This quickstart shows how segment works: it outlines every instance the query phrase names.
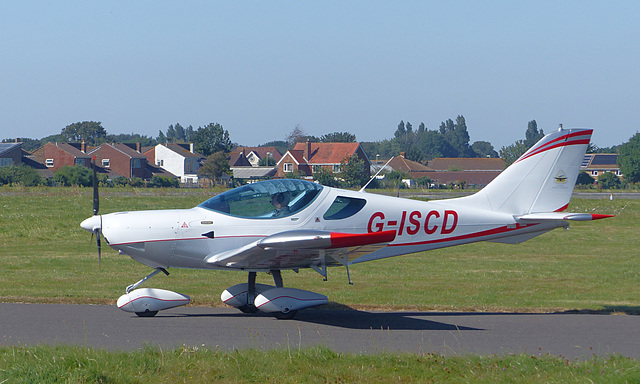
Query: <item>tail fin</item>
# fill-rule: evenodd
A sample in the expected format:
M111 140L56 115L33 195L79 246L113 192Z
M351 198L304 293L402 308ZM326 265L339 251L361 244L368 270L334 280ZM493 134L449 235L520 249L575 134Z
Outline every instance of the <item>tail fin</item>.
M566 209L570 200L592 132L591 129L561 129L545 136L483 189L474 195L464 199L466 203L471 203L475 206L494 211L521 215L545 212L559 212Z

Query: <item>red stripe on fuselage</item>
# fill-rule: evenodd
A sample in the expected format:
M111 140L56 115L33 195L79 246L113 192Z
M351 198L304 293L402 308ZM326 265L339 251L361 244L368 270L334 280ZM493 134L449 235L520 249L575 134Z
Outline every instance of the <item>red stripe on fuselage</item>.
M538 225L538 222L533 224L515 224L515 228L510 228L507 226L500 227L492 229L464 235L450 237L432 240L408 243L390 244L388 246L404 246L419 245L432 244L462 240L465 240L494 235L504 233L515 231L520 229Z

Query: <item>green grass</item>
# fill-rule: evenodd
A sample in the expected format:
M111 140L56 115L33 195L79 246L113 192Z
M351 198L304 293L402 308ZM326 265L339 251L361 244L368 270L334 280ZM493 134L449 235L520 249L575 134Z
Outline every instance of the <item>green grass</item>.
M573 199L569 211L617 214L615 218L583 223L573 223L570 231L556 230L519 245L479 243L353 265L350 270L354 286L348 285L345 268L331 268L327 283L312 270L301 270L299 274L288 271L283 274L286 285L326 294L335 305L364 309L396 309L419 310L546 312L555 311L590 311L640 313L640 266L637 259L640 200L607 200ZM102 264L99 270L95 245L90 235L79 227L79 223L91 214L91 190L81 188L6 188L0 188L0 262L4 271L0 276L0 301L22 302L114 303L127 286L149 273L150 269L104 246ZM223 271L171 269L169 277L159 275L146 285L190 294L194 305L221 306L219 295L227 287L246 280L245 274ZM101 195L101 213L129 210L193 207L210 196L209 192L201 190L104 189ZM258 282L271 283L271 277L259 273Z
M532 383L547 382L570 383L600 382L615 383L637 382L640 378L640 367L635 360L617 356L606 358L597 357L587 360L570 360L561 356L535 355L478 356L474 355L446 357L435 354L393 354L363 355L334 352L325 348L261 350L244 350L224 351L185 346L171 351L148 347L132 353L114 352L77 347L18 347L0 347L0 383L86 383L90 382L111 383L181 382L198 383L339 383L356 382L379 383L399 382L403 383L460 382L488 383L503 382Z

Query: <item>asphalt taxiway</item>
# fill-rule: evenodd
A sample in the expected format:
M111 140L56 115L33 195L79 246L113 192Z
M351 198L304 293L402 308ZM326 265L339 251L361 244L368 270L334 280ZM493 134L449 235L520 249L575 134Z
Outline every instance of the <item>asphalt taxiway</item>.
M122 312L114 306L92 305L34 304L0 303L0 345L76 345L113 350L134 350L146 345L173 348L185 345L229 350L235 348L269 349L274 348L295 348L322 345L337 351L360 353L395 352L436 353L464 355L469 353L490 354L544 354L561 355L567 358L588 358L593 355L606 356L614 354L640 359L640 316L623 315L571 314L441 313L427 312L374 312L315 309L301 310L294 320L278 320L268 314L246 315L230 308L181 307L161 312L154 318L139 318L134 314Z

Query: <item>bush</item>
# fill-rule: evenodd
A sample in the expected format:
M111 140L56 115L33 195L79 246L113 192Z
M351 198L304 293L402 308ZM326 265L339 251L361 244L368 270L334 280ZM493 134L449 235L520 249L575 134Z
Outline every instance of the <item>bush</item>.
M87 187L92 186L92 173L90 169L86 167L82 166L64 166L54 173L54 180L58 185L65 186L70 186L74 185Z
M606 172L599 176L598 181L598 185L603 189L619 189L621 185L619 178L613 173L611 172Z
M27 187L40 185L43 184L43 180L36 170L25 165L20 165L18 166L10 166L0 167L0 185L9 184L7 185L20 184Z
M178 187L180 182L176 179L175 179L165 176L158 175L154 175L148 185L150 187L158 187L156 188L165 187Z

